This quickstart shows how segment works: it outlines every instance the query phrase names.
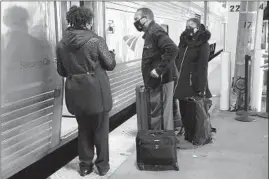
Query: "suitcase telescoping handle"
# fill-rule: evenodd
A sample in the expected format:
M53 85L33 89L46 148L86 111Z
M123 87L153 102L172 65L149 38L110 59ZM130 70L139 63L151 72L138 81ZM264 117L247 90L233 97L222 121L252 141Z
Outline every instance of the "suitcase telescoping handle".
M160 101L161 107L161 130L164 130L164 106L163 91L163 85L161 81L160 88L160 99L161 103ZM151 88L149 87L146 88L148 95L147 94L148 98L148 104L147 102L148 106L147 108L148 110L148 128L149 130L153 129L151 127L151 118L152 120L151 111L151 103L150 99L151 101L150 95L151 97Z

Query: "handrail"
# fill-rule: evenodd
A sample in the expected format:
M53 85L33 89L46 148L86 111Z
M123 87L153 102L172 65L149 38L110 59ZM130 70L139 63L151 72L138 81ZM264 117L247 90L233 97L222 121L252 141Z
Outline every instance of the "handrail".
M73 115L62 115L62 117L71 118L77 118Z
M222 52L223 52L223 48L222 50L220 50L214 54L210 56L208 62L209 62L216 57Z

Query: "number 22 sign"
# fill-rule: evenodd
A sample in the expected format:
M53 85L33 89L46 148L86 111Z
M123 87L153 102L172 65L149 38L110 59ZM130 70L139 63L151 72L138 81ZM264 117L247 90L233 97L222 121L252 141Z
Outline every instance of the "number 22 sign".
M230 12L239 12L240 10L240 5L230 5Z

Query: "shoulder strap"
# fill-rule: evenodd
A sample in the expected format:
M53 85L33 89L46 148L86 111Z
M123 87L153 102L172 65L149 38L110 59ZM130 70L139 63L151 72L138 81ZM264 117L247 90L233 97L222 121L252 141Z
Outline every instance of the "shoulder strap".
M163 89L164 91L163 86L165 85L161 84L160 86L161 90L160 88L160 93L161 107L161 130L164 130L164 100Z

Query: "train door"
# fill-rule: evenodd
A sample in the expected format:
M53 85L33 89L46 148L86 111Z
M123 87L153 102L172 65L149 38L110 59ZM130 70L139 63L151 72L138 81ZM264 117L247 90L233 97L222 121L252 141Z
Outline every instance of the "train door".
M77 130L77 122L74 116L68 112L65 101L65 96L63 98L63 106L61 124L61 139L64 140L68 140L74 136L76 134ZM98 2L84 1L62 1L61 4L61 31L63 32L68 26L66 19L66 14L70 8L70 7L74 5L79 6L83 6L87 7L91 9L96 13L96 11L94 11L96 8L96 3ZM95 29L96 25L94 22L93 29ZM96 15L95 18L97 18L100 16ZM63 95L66 95L64 93L64 89L63 91Z
M63 80L57 73L55 59L55 47L58 37L61 33L58 29L58 22L57 2L1 2L1 76L0 80L1 88L1 102L1 114L1 177L5 179L46 155L51 148L59 144L60 138L60 122L62 106L62 90Z
M77 130L77 123L75 117L68 112L65 101L65 94L63 89L63 105L61 122L60 133L60 138L62 139L66 139L76 132ZM66 14L71 6L74 5L79 6L79 1L73 1L75 2L67 1L62 1L61 4L61 30L63 34L65 30L68 26L66 19ZM65 79L63 79L64 81L65 83Z

